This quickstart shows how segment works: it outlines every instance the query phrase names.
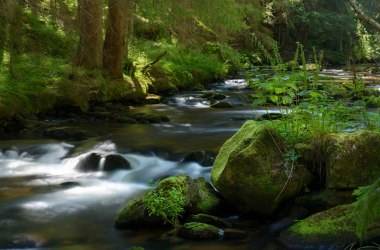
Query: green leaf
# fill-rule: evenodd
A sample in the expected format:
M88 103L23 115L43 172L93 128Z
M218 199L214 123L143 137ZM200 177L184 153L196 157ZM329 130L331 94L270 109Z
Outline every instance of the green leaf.
M276 95L270 95L269 97L272 102L277 103L279 99L280 98Z
M319 97L319 93L314 91L310 91L312 92L309 92L309 94L312 98L316 98Z
M283 88L275 88L274 91L275 89L275 94L277 94L277 95L285 92L285 89Z
M255 99L252 103L252 106L255 107L264 105L266 102L265 98L257 98L259 99Z

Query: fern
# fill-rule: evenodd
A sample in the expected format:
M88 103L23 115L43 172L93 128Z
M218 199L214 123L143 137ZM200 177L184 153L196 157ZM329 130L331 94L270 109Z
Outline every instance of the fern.
M363 238L366 232L380 217L380 178L372 184L368 186L361 187L354 191L354 195L358 196L357 201L353 203L353 207L351 213L355 220L356 224L355 232L358 237Z

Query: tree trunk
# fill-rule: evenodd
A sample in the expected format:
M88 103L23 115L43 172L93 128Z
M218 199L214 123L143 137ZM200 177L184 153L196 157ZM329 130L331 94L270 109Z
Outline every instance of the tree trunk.
M127 49L126 43L127 21L127 17L129 12L131 12L130 7L132 0L109 0L108 14L106 31L106 35L104 44L103 57L103 67L107 75L112 79L123 79L123 61L124 55Z
M10 17L10 33L9 44L8 48L9 52L9 70L10 74L14 77L17 77L17 73L14 68L15 62L16 59L20 51L20 44L19 42L21 37L22 15L22 9L23 7L19 0L17 0L10 5L11 12Z
M4 57L4 53L6 41L6 31L7 21L5 13L6 13L6 2L4 1L5 2L0 2L0 66L2 65Z
M103 11L102 0L78 0L78 10L79 28L79 32L80 38L74 62L75 65L84 67L90 69L101 69L103 60L102 51L103 28L103 24L102 20L103 16Z
M348 0L349 3L354 10L357 15L358 19L365 23L369 25L375 30L378 32L380 32L380 23L379 23L375 20L366 14L365 13L356 2L355 0Z

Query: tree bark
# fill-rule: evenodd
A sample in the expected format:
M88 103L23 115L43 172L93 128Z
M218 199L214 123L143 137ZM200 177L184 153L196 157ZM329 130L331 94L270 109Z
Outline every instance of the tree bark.
M74 60L75 65L84 67L90 69L101 69L103 62L103 55L102 50L103 46L103 11L102 0L78 0L78 8L79 30L80 39L78 45L77 51Z
M107 75L112 79L123 79L123 60L125 52L127 49L126 43L127 19L127 13L132 11L129 8L132 1L130 0L109 0L106 34L104 45L103 56L103 67Z
M0 2L0 66L2 65L4 57L5 46L6 42L6 28L7 24L6 13L7 12L6 5L6 1L2 1L4 2Z
M379 23L375 20L366 14L365 13L356 2L355 0L348 0L349 3L354 10L354 11L357 15L358 19L365 23L366 23L372 27L372 28L378 32L380 32L380 23Z
M9 50L9 70L10 74L14 77L17 77L17 72L16 72L14 67L15 63L15 61L20 51L20 40L21 36L22 16L22 12L23 4L18 0L17 0L10 5L10 11L11 13L9 17L10 18L10 22L9 26L10 30L8 50Z

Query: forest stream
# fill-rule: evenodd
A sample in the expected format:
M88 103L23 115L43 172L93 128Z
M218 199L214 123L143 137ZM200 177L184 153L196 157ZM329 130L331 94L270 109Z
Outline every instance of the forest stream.
M276 240L278 229L283 227L280 222L257 221L243 218L238 215L230 215L225 219L239 226L226 232L221 240L203 241L193 241L171 236L165 236L165 230L119 231L112 226L115 216L124 204L145 192L149 189L148 183L169 176L184 174L194 178L201 177L210 180L211 166L203 166L193 161L183 162L183 157L192 152L207 152L215 156L221 146L246 120L255 119L268 112L279 112L279 108L253 109L247 97L250 93L244 81L227 81L214 84L210 90L187 92L166 98L163 103L136 107L130 112L148 112L170 117L170 122L154 124L129 124L91 123L71 124L73 130L90 131L101 136L91 138L92 146L84 147L82 142L41 139L19 139L0 142L0 240L0 249L15 248L44 249L126 249L132 246L140 246L148 249L285 249ZM97 172L81 172L74 168L83 156L91 152L96 152L102 155L113 153L120 154L131 163L131 170L102 171L102 161ZM200 96L211 91L222 93L227 96L226 100L232 104L234 108L224 109L210 108L210 101ZM329 70L326 74L340 77L346 72ZM370 87L380 88L375 81Z

